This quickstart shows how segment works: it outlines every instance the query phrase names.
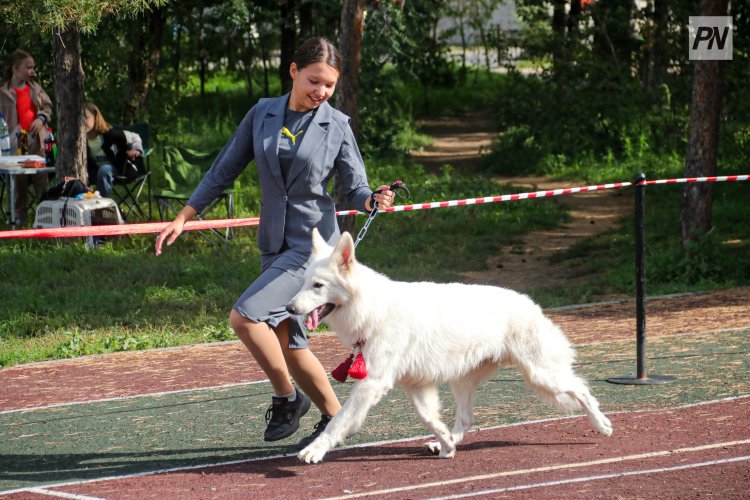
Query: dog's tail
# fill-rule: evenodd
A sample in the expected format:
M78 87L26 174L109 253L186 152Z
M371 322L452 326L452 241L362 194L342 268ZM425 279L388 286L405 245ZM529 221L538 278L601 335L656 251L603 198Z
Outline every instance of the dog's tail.
M573 363L575 359L575 351L560 329L544 316L518 338L524 338L523 344L515 346L516 352L512 356L528 386L542 399L563 412L569 414L584 411L595 429L608 437L612 432L611 422L600 412L598 402L591 394L585 381L576 375L573 370Z
M571 413L581 410L580 405L576 399L560 389L584 383L571 371L576 355L575 351L560 329L539 311L538 315L525 324L519 325L508 335L507 342L509 353L528 386L545 401L565 413Z
M584 381L571 372L567 373L553 372L546 370L541 370L537 367L530 369L525 369L521 368L521 372L526 383L541 399L565 414L572 414L581 411L582 407L578 399L568 390L563 389L567 387L587 387Z

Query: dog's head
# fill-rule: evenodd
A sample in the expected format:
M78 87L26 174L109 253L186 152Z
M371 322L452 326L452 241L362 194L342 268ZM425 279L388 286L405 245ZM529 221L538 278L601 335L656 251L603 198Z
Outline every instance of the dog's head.
M303 287L287 306L287 311L294 315L306 314L305 325L311 331L317 329L321 320L336 309L345 306L351 293L350 276L356 267L354 243L350 233L344 232L334 248L329 246L315 228L312 235L312 249L304 279Z

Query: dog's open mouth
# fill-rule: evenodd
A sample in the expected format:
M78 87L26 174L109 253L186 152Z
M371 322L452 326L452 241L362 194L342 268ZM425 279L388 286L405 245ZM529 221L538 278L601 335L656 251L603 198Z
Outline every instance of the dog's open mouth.
M321 320L331 312L332 312L335 307L335 305L331 303L327 303L323 305L318 307L309 313L308 314L305 320L305 325L309 331L313 331L317 329Z

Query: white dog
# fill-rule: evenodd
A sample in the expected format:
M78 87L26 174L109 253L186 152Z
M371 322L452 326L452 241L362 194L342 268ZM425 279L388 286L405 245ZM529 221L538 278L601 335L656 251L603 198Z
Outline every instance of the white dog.
M333 250L314 230L312 250L303 287L286 308L292 314L307 314L307 326L312 332L324 317L344 345L351 346L360 341L368 373L364 379L355 382L349 398L317 439L299 453L299 459L309 463L320 462L327 452L360 428L369 410L396 384L402 386L411 399L421 420L438 440L426 445L442 458L454 457L458 443L472 426L474 398L477 385L507 363L517 366L526 382L540 397L564 412L585 411L594 429L606 436L612 435L612 426L582 380L572 370L575 352L562 332L527 296L499 287L460 284L412 283L393 281L356 261L353 239L345 232ZM438 386L449 382L456 401L456 420L452 432L441 422Z

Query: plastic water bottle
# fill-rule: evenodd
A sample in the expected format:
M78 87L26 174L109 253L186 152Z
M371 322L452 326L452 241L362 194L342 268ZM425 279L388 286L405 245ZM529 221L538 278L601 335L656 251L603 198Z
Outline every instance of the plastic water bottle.
M0 156L11 156L10 146L10 142L9 131L7 123L3 114L0 114Z

